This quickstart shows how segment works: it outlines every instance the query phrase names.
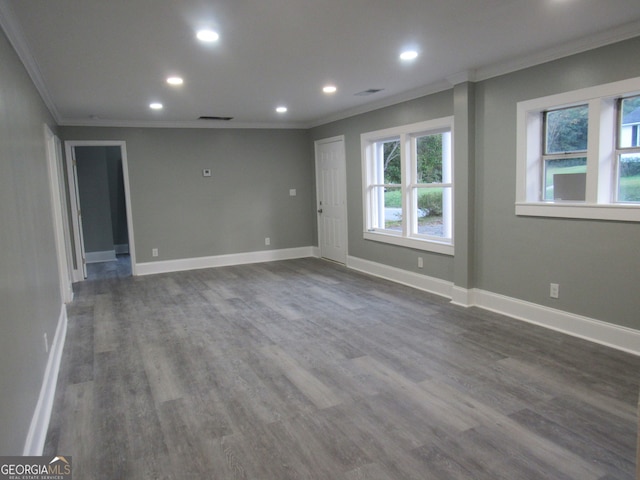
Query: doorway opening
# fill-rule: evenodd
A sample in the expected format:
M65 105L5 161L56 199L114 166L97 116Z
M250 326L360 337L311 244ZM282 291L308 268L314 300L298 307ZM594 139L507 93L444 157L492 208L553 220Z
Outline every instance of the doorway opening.
M66 147L72 218L75 244L74 281L117 278L135 275L135 253L131 216L128 171L125 143L118 141L67 141Z

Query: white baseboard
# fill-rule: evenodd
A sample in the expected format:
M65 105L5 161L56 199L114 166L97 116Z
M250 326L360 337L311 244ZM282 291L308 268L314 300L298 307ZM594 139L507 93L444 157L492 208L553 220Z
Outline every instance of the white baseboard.
M560 310L478 289L466 289L456 286L451 282L418 274L355 257L348 257L347 266L356 270L435 294L451 299L452 304L467 307L474 306L508 316L512 318L541 326L636 355L640 355L640 331Z
M86 252L85 257L86 263L96 263L112 261L116 261L116 254L115 250L107 250L109 251Z
M347 256L347 267L375 276L383 278L405 285L442 296L452 298L452 293L453 283L451 282L424 275L417 274L409 271L352 256Z
M116 255L121 254L128 254L129 252L129 245L127 244L116 244L118 245L114 245L114 250Z
M513 318L531 323L574 336L640 356L640 330L633 329L609 323L599 320L536 304L482 290L476 289L474 293L476 306L488 310L507 315Z
M272 250L204 257L141 263L136 263L136 275L146 275L209 268L283 260L318 256L316 247L309 246L296 248Z
M24 447L23 456L41 456L43 450L53 406L61 358L66 336L67 324L67 314L66 305L62 304L61 310L54 338L50 349L42 385L37 404L32 419Z

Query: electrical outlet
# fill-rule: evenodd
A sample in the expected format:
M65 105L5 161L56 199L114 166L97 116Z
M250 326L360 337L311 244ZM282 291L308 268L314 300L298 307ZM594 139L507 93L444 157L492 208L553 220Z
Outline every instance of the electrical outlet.
M270 245L270 237L265 237L265 245L268 246Z
M158 248L153 248L152 251L152 255L153 257L157 257L159 253L158 252Z
M559 284L553 283L551 283L550 286L550 297L553 298L559 298Z
M423 268L423 257L418 257L418 268Z
M44 335L44 339L45 353L48 353L49 349L49 346L47 334L45 331Z

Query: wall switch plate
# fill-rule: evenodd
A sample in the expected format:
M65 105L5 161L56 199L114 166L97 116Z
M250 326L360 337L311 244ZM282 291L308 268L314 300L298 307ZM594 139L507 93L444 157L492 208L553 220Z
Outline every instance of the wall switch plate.
M211 169L203 169L202 172L203 176L206 177L211 177L212 175Z
M157 257L158 255L158 248L153 248L152 251L152 255L153 257Z
M418 268L423 268L423 257L418 257Z
M550 286L550 297L553 298L559 298L559 284L551 283Z
M268 245L266 246L270 245L270 237L265 237L265 245Z
M289 195L292 196L296 196L297 194L296 189L290 189L289 191Z

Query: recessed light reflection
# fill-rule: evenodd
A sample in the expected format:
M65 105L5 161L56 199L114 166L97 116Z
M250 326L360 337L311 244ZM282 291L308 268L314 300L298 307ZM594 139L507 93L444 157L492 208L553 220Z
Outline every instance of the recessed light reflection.
M337 87L333 85L328 85L324 87L322 89L324 93L328 93L329 94L334 93L337 91Z
M163 105L162 103L154 102L149 105L149 109L150 108L154 110L159 110L163 109Z
M281 113L286 113L288 110L288 108L284 106L280 106L276 108L276 112Z
M218 40L220 35L216 32L212 30L208 29L202 29L197 32L196 36L200 41L205 42L214 42Z

